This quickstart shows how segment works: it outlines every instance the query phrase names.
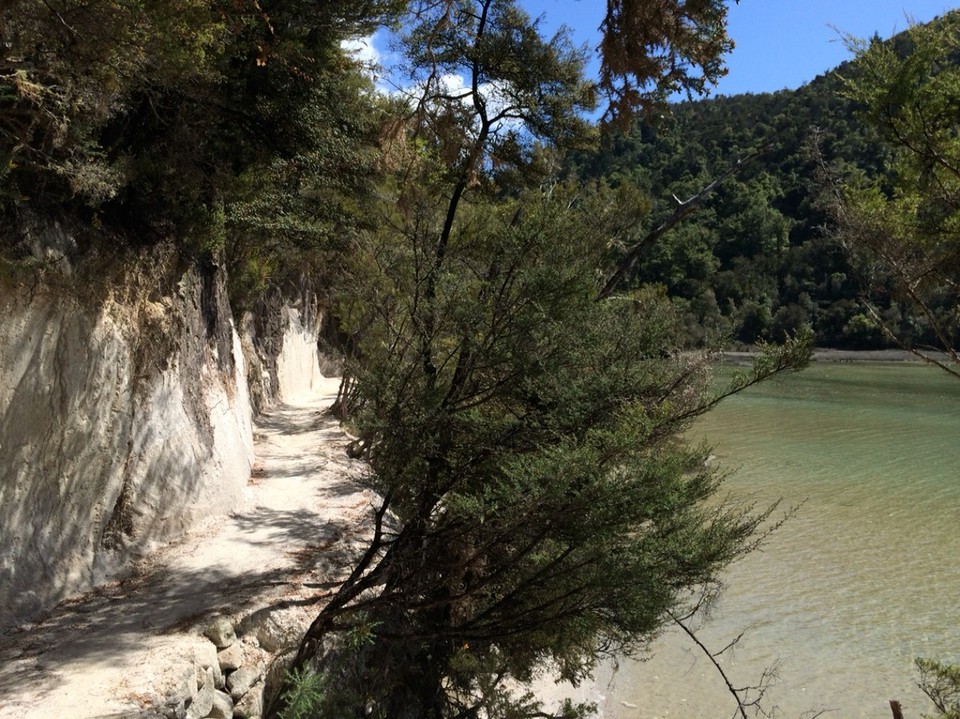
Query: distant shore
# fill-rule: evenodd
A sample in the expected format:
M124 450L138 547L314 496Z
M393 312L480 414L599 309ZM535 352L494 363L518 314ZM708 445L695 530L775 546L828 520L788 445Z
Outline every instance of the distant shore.
M906 350L895 349L877 350L845 350L826 348L816 348L813 353L812 362L837 363L883 362L922 362L922 360L912 353ZM723 351L723 359L732 364L749 364L758 353L754 351ZM941 353L930 353L939 358L945 358Z

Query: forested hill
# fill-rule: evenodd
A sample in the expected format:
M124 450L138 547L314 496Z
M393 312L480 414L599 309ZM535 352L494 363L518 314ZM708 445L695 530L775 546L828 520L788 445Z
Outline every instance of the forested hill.
M637 284L658 283L683 307L692 343L777 341L806 324L814 328L818 345L860 348L883 346L884 337L860 307L861 284L859 274L827 230L828 219L817 203L820 162L835 166L854 165L871 174L884 166L884 151L857 119L857 107L844 96L843 76L853 70L848 63L796 90L715 98L673 105L672 114L607 139L599 153L575 159L575 172L582 177L602 180L624 191L634 187L653 198L647 228L652 228L675 211L676 200L687 200L755 149L770 146L760 157L749 161L719 187L686 222L654 243L638 267ZM914 323L901 316L904 310L888 300L880 308L901 333L917 332Z

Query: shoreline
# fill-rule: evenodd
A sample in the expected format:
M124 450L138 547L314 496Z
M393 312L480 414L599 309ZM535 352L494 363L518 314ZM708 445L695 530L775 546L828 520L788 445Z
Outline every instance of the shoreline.
M811 363L821 362L826 363L923 363L923 360L910 351L899 349L869 350L846 350L827 348L815 348L811 358ZM755 351L722 351L723 361L738 365L750 363L759 353ZM930 356L938 359L949 360L943 352L931 352Z

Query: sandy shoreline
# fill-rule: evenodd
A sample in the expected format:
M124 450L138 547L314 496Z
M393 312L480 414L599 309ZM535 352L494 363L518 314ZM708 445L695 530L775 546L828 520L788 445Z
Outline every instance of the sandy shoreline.
M844 350L828 348L815 348L812 358L812 362L837 363L868 363L923 362L914 354L906 350L895 349L877 350ZM753 351L724 351L722 355L725 362L738 365L743 364L749 364L759 352ZM933 357L940 359L948 359L941 353L929 353Z

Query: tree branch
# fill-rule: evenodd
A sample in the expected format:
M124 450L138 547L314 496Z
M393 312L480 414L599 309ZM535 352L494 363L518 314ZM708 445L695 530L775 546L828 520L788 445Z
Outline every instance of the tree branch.
M748 163L771 150L773 145L768 144L737 159L730 167L691 197L682 201L673 195L674 201L677 205L672 215L654 229L633 246L607 280L597 297L597 301L609 298L615 290L635 267L643 251L651 244L672 229L693 212L701 202L711 194L723 181L736 174Z
M52 13L56 16L59 21L69 32L71 36L71 39L75 39L78 35L77 31L68 23L66 21L60 12L47 0L42 0L43 5Z
M757 686L736 688L716 658L743 637L742 633L732 642L719 652L714 653L702 642L694 631L669 610L668 615L675 624L690 638L709 660L721 677L730 693L735 700L737 707L735 714L739 714L742 719L748 719L746 710L749 706L766 715L759 704L768 686L767 682L773 678L775 670L771 668L765 669ZM756 698L748 701L740 695L755 688L759 692Z

